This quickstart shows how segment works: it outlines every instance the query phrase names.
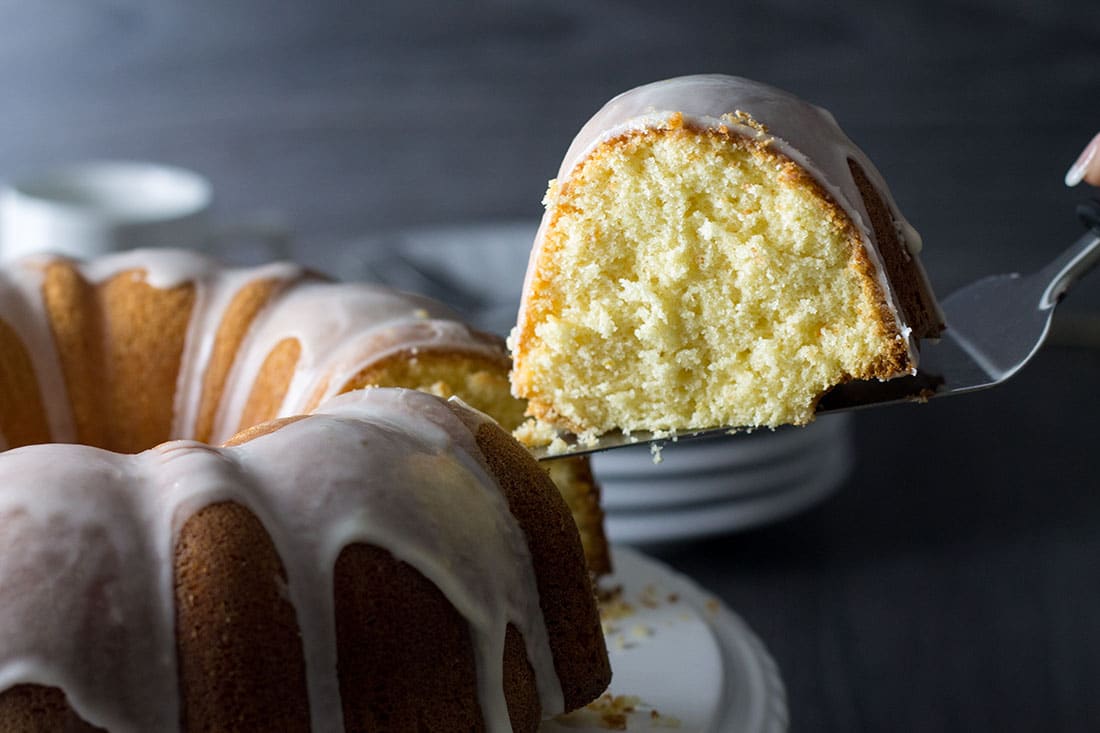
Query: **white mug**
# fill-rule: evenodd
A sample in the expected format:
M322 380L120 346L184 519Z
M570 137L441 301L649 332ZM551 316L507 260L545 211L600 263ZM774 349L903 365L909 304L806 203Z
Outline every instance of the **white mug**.
M143 247L173 247L211 251L233 260L231 238L263 242L267 259L287 257L290 239L289 230L277 222L263 221L214 226L209 217L214 195L209 181L198 173L169 165L136 161L94 161L75 163L18 178L0 190L0 261L48 251L86 259L114 251Z

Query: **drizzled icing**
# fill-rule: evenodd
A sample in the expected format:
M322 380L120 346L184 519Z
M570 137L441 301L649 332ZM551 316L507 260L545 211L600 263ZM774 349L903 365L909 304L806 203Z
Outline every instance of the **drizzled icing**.
M13 330L27 349L43 398L43 403L51 436L58 442L71 442L75 440L76 433L61 365L42 300L41 288L44 275L44 262L38 259L27 259L15 268L7 269L0 268L0 316ZM0 450L6 449L8 443L0 432Z
M283 283L285 291L259 313L236 357L218 404L213 442L223 442L237 432L255 379L272 348L285 339L296 339L302 349L292 385L277 416L296 415L337 394L359 370L397 352L438 349L502 359L498 346L474 334L445 307L432 300L375 285L330 283L308 276L299 266L282 262L254 268L225 269L209 257L183 250L131 250L76 264L83 279L98 285L128 271L151 286L164 289L190 283L195 288L195 301L190 318L175 391L171 438L191 438L195 432L205 376L212 356L217 330L234 298L246 285L264 279ZM76 437L64 376L50 328L41 290L44 273L54 257L36 256L7 264L0 272L0 317L13 328L29 351L45 405L52 439L56 442L74 442ZM0 447L7 444L0 433Z
M477 664L480 703L488 731L510 731L501 671L506 625L513 622L523 635L545 713L561 712L563 706L526 541L465 424L437 398L409 390L370 390L339 396L308 417L234 448L217 448L191 441L170 442L136 455L123 455L78 445L33 445L0 454L0 557L4 558L5 581L0 590L0 690L21 682L54 685L64 689L74 709L90 723L117 731L176 730L180 708L176 679L172 563L175 537L185 521L203 506L229 499L250 509L263 524L285 565L288 597L297 612L305 658L313 730L343 731L337 672L333 599L333 570L337 554L350 543L365 542L384 548L432 581L469 623Z
M300 414L319 401L334 396L367 364L378 362L398 352L415 352L438 349L479 353L489 359L500 359L500 350L487 341L476 337L445 308L433 300L368 285L303 282L290 289L258 318L241 347L228 380L215 424L214 443L230 438L239 428L249 392L268 355L285 339L296 339L301 349L293 378L279 410L280 415Z
M686 127L726 130L766 142L771 148L794 161L808 173L848 215L856 227L876 271L877 280L894 314L897 328L909 344L910 360L915 365L917 356L908 325L902 321L893 290L885 274L868 212L849 168L848 160L856 161L888 206L899 237L912 255L920 251L921 237L900 212L881 174L867 156L844 134L831 113L781 90L753 81L728 75L713 74L679 77L638 87L614 97L583 126L568 149L557 174L558 184L567 182L578 165L600 144L632 132L666 128L676 116ZM528 285L539 257L550 214L548 209L536 236L527 275ZM527 314L522 305L519 320L521 331Z
M132 456L76 445L40 445L9 450L0 433L0 550L6 578L0 590L0 691L23 681L58 686L85 720L115 731L176 729L179 719L172 598L174 539L183 522L202 506L228 499L250 508L270 534L288 573L288 594L301 626L314 731L342 730L332 606L332 568L341 548L360 540L386 549L430 579L469 622L478 668L479 698L488 731L510 731L501 670L506 625L512 622L523 634L545 715L562 712L563 706L525 541L467 429L437 398L403 390L371 390L331 398L363 367L401 350L412 354L436 348L500 359L497 345L472 333L436 302L375 286L322 283L289 264L226 271L204 256L179 250L125 252L76 265L86 281L100 284L126 271L157 289L192 284L195 292L174 402L172 437L180 439ZM191 440L216 331L236 293L256 280L278 280L284 290L257 315L235 359L217 410L216 443L236 433L253 381L269 351L288 337L300 342L300 358L279 416L300 414L307 404L327 400L311 417L234 448L217 448ZM32 257L0 268L0 316L24 343L32 360L54 442L73 442L76 438L64 377L43 300L42 283L51 257ZM306 473L311 492L296 491ZM451 477L441 492L440 475Z

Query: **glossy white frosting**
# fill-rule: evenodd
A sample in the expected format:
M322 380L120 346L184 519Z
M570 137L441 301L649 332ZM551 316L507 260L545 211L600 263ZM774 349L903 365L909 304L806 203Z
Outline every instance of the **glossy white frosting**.
M102 283L128 271L156 288L166 288L191 283L196 292L177 381L171 438L187 439L194 436L203 387L218 327L234 297L247 285L258 280L282 281L284 290L259 313L237 355L217 408L214 443L224 442L241 428L241 418L255 379L268 354L284 339L296 339L302 349L294 380L277 416L297 415L339 392L349 379L364 368L399 351L444 350L501 359L503 354L495 344L476 335L439 302L376 285L331 283L309 275L296 265L281 262L254 268L224 268L213 259L191 251L162 249L128 251L77 264L82 276L91 283ZM76 436L61 364L53 341L41 290L44 271L54 257L34 256L0 267L0 317L14 329L30 352L55 442L75 442ZM0 446L7 444L0 433Z
M301 349L293 379L278 412L281 416L299 414L323 400L335 395L363 368L401 351L414 352L438 349L479 353L490 359L502 358L498 348L472 336L468 327L451 317L450 312L434 301L380 287L357 284L337 284L311 281L295 284L260 315L239 350L218 412L212 442L222 442L238 432L249 393L268 355L285 339L296 339Z
M172 566L175 538L183 523L201 507L228 499L251 509L269 533L287 571L287 598L294 606L301 629L314 731L343 731L338 683L333 602L333 567L342 548L363 541L388 550L432 581L469 623L478 667L479 698L489 731L510 731L501 668L507 623L514 623L524 637L545 713L561 712L563 706L526 541L467 427L441 400L415 391L380 389L345 394L327 403L313 415L237 447L219 448L191 441L173 441L136 455L123 455L78 445L37 445L0 453L0 555L4 561L0 592L0 690L21 682L60 686L81 718L114 731L176 730L181 706L177 691Z
M476 336L436 302L375 286L326 283L286 264L228 271L202 255L159 249L112 255L78 266L85 279L98 284L126 271L160 289L190 282L196 292L175 397L174 440L137 455L122 455L84 446L54 444L10 449L0 436L0 689L24 682L59 686L82 718L113 731L173 730L179 719L172 599L172 557L175 536L184 521L203 505L234 500L253 511L269 532L287 570L289 598L298 616L305 653L314 731L342 730L332 612L332 567L342 547L361 540L386 549L431 579L469 623L477 660L480 703L489 731L510 731L501 678L505 625L514 623L525 639L545 715L557 714L563 707L525 540L464 425L435 397L404 390L369 390L333 396L360 369L396 351L420 352L436 348L501 358L497 345ZM238 447L217 448L190 440L216 331L236 293L259 278L283 281L284 289L257 317L236 357L217 414L216 443L236 433L254 379L268 353L286 338L298 339L302 355L279 416L301 414L307 403L328 400L310 417ZM0 316L26 344L41 388L54 442L71 444L76 438L63 374L42 299L41 286L50 257L32 257L0 268Z
M898 330L909 343L910 359L916 365L917 355L910 328L902 319L894 293L885 274L869 215L848 166L849 159L856 161L888 205L900 239L913 256L921 249L921 237L900 212L883 178L869 158L845 135L830 112L779 89L744 78L717 74L677 77L637 87L613 98L584 125L566 152L557 175L558 185L567 182L576 168L603 142L634 132L668 127L675 116L681 116L684 126L701 129L723 129L762 141L803 168L850 217L876 270L876 278L895 317ZM551 212L547 211L536 236L527 273L526 291L539 258ZM522 305L519 316L520 331L528 315ZM745 119L742 114L766 128L766 132Z
M76 436L72 412L69 406L67 388L42 299L41 286L44 275L41 262L37 259L23 261L17 268L0 268L0 317L19 337L27 351L36 374L51 435L58 442L72 442ZM7 442L0 431L0 450L6 448Z

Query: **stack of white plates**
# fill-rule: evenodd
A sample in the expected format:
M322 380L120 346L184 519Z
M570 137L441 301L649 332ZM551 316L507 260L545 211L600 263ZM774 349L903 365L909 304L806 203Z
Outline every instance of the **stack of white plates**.
M617 543L640 544L674 541L737 531L781 519L825 498L846 480L852 468L854 455L849 414L824 416L805 427L666 443L656 464L648 446L631 447L593 455L593 469L602 487L609 539Z

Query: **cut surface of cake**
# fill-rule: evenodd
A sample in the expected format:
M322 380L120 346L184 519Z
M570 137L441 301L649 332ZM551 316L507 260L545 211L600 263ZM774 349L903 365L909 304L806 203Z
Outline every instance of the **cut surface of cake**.
M193 441L172 441L133 455L78 445L33 445L0 453L0 730L535 731L543 717L581 706L599 695L611 675L579 538L557 489L524 448L482 413L414 390L368 389L339 396L310 414L254 426L220 448Z
M809 423L819 399L833 387L851 380L884 379L916 372L919 339L938 336L943 322L918 256L921 240L898 210L879 172L824 110L769 86L731 76L701 74L638 87L613 99L584 126L572 144L545 198L546 210L531 254L517 326L511 337L513 394L528 401L527 413L546 424L578 434L596 435L611 430L683 431L721 426L754 427Z
M370 386L406 387L459 398L512 430L523 418L524 404L510 395L508 378L511 362L500 338L473 330L437 301L376 285L332 282L286 262L251 268L225 268L214 259L188 251L140 249L83 262L55 256L31 257L0 266L0 449L36 443L74 442L120 452L139 452L166 440L185 438L218 444L248 426L280 417L303 414L339 393ZM611 569L598 491L587 462L572 459L545 464L576 517L593 574L600 575Z

